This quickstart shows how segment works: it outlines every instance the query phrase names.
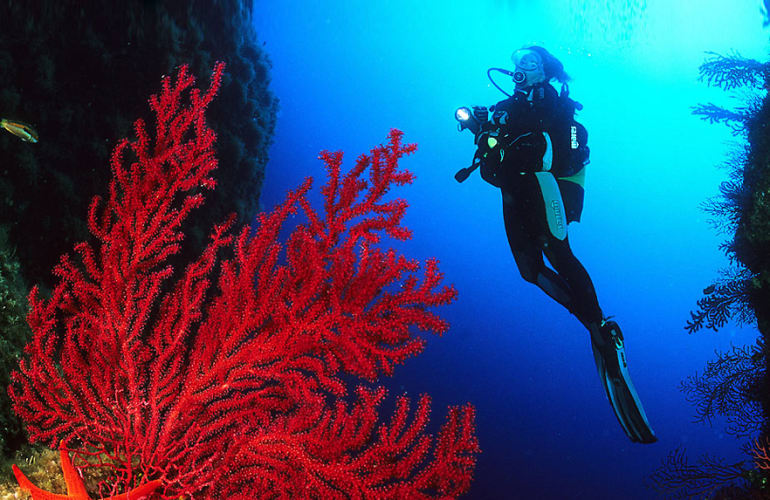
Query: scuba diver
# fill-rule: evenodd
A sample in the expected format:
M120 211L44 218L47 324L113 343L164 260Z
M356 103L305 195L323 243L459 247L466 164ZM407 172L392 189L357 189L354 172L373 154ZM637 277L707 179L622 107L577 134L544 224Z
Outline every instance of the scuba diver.
M529 46L516 51L512 56L515 71L491 67L488 77L508 98L488 109L484 107L461 108L455 113L461 130L467 128L473 132L477 148L472 165L459 171L454 177L461 183L478 167L483 179L501 190L505 230L512 254L523 279L536 285L575 316L589 332L596 366L609 401L625 433L633 442L650 443L657 441L629 376L622 332L617 323L603 316L590 276L571 250L567 234L567 223L580 220L583 203L583 183L589 154L586 129L574 119L575 112L583 106L569 98L568 77L561 62L541 46ZM515 86L512 96L499 87L492 76L492 70L512 77ZM560 94L550 83L553 79L563 84ZM545 265L544 255L552 267Z

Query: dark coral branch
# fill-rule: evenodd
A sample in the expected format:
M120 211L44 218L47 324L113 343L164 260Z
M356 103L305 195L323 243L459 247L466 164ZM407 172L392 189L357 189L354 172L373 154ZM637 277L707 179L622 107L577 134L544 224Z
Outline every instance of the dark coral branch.
M710 423L716 416L725 416L728 422L727 432L738 437L748 437L760 430L763 424L762 409L759 400L762 390L765 371L765 357L762 343L758 342L755 346L739 347L733 346L729 352L717 353L717 359L708 362L703 374L690 376L680 384L680 390L686 394L689 401L696 406L696 421Z
M753 284L753 276L746 268L738 267L724 272L722 279L718 280L704 290L704 296L697 301L697 309L690 312L691 319L686 322L685 328L690 334L705 328L711 329L715 331L726 325L729 320L734 319L740 324L748 324L754 321L754 316L750 301L750 291Z
M660 466L648 479L650 487L666 498L682 499L687 498L720 498L718 494L728 488L734 491L738 490L749 496L750 482L746 479L750 468L745 461L729 464L714 456L704 455L695 464L689 463L683 449L677 448L668 455L662 462ZM753 498L750 496L726 497L729 498Z
M768 75L769 65L755 60L742 57L739 53L733 52L726 56L712 52L706 52L711 57L700 66L700 79L710 86L716 86L726 90L730 90L740 87L759 87L763 86Z
M749 115L742 110L732 111L712 103L706 104L698 104L692 108L692 113L704 120L712 124L717 123L723 123L730 127L734 134L740 133L744 131Z
M741 209L746 193L741 182L733 180L721 182L720 189L720 195L712 198L701 205L702 209L711 216L709 222L719 233L726 234L734 234L741 217Z

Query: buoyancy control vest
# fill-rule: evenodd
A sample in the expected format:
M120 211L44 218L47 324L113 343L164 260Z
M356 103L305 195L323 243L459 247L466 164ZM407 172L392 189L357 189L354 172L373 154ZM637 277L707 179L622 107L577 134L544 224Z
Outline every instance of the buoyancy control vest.
M564 201L567 221L579 221L582 210L585 168L589 162L590 150L587 144L587 129L575 119L575 111L582 109L582 105L570 98L568 86L564 84L559 95L550 84L540 84L525 92L520 91L491 108L491 116L483 125L477 141L478 148L476 156L481 159L481 175L488 182L499 187L516 181L517 174L550 171L556 179Z

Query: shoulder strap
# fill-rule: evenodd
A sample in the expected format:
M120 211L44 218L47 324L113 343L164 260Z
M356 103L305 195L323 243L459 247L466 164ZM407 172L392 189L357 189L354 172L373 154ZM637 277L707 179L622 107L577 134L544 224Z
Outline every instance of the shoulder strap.
M559 96L571 116L575 116L574 115L575 110L579 111L583 109L583 105L569 97L569 88L567 83L562 83L561 90Z

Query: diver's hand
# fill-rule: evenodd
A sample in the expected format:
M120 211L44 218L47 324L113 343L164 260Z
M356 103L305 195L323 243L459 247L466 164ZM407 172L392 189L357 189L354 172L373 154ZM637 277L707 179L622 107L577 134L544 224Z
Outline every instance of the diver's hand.
M488 121L489 112L487 107L481 106L474 106L472 109L474 118L480 123L484 123Z

